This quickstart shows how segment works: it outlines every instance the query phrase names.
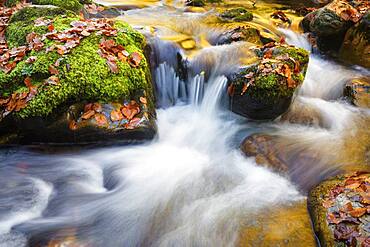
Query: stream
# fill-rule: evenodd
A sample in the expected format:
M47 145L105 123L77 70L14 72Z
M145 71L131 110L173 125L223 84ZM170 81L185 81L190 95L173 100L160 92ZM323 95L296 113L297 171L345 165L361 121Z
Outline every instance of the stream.
M251 45L245 42L238 42L227 45L215 45L222 32L230 27L211 22L209 15L213 10L191 12L186 10L180 3L148 1L123 1L109 0L101 3L126 6L127 11L118 18L126 21L145 34L152 48L152 76L156 86L158 134L153 141L132 145L80 149L72 147L60 149L34 146L5 148L0 149L0 247L45 246L87 246L91 247L144 246L238 246L242 222L257 222L259 215L274 208L296 205L306 197L308 189L326 177L337 174L341 170L350 170L357 166L363 144L370 135L368 128L370 114L368 110L354 107L340 98L345 83L351 78L370 74L366 69L342 65L315 54L311 54L306 78L296 97L290 111L299 112L312 108L320 120L318 124L310 126L289 123L285 121L261 122L249 121L227 110L227 75L236 70L248 56L248 49ZM262 133L275 136L284 150L289 154L291 166L288 175L279 174L271 169L256 164L255 159L245 157L239 147L244 138L255 133ZM311 47L305 36L292 30L270 26L264 18L263 7L260 16L253 24L259 27L267 27L270 35L285 35L287 42L311 51ZM184 79L179 73L178 54L188 59L187 75ZM51 239L63 239L76 245L52 245Z

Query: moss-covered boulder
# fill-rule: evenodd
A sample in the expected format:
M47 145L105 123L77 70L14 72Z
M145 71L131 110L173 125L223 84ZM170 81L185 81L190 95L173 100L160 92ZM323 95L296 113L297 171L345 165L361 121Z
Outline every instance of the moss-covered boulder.
M342 45L340 49L339 54L340 58L346 61L363 66L370 69L370 12L369 10L365 16L354 26L349 29L346 34Z
M65 9L76 12L82 9L84 4L92 2L89 0L32 0L32 3L38 5L52 5Z
M15 13L11 18L6 33L7 47L2 49L3 64L0 73L0 97L1 129L0 134L4 143L10 140L6 137L16 135L18 141L23 142L45 141L50 142L68 142L72 140L76 142L104 141L103 135L125 140L126 137L136 139L134 134L127 135L128 132L137 133L138 139L152 138L155 132L153 95L149 67L143 52L146 45L144 37L125 23L106 20L82 20L71 12L58 8L44 8L26 7ZM96 111L87 113L82 110L70 114L72 105L86 105L98 102L111 112L109 117L107 112ZM119 110L113 111L112 105L122 104ZM89 135L77 135L79 131L92 133ZM79 119L83 114L89 114L89 118ZM93 124L85 124L91 117ZM131 102L136 102L133 108ZM99 133L94 139L94 133Z
M293 98L294 93L304 80L309 59L307 51L303 49L281 44L276 44L270 43L254 51L260 59L258 63L252 65L242 69L235 75L230 78L229 93L231 101L231 110L236 113L249 118L259 120L270 120L276 118L288 110Z
M246 9L242 7L238 7L240 8L232 8L227 10L223 12L219 15L221 19L221 20L228 21L237 22L252 21L253 19L253 14L249 11Z
M313 223L314 229L319 239L322 246L334 247L335 246L368 246L370 243L370 233L369 229L370 219L370 212L369 208L370 204L370 173L362 173L358 173L336 177L321 183L310 191L308 202L308 206Z
M344 96L348 99L350 103L357 106L366 108L370 108L370 77L363 77L359 78L355 78L350 81L346 83L344 90Z
M327 5L305 16L301 23L304 31L313 34L316 39L316 43L319 49L324 52L331 51L337 52L340 48L347 31L356 23L359 21L364 14L367 8L366 1L362 0L335 0Z

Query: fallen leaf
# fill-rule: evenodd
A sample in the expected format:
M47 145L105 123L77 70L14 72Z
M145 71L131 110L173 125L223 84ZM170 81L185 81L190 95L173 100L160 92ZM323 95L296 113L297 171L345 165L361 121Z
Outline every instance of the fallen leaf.
M59 72L53 65L50 65L48 69L48 70L52 75L56 75L60 73Z
M139 66L142 59L141 55L139 53L135 52L133 52L130 56L128 62L129 60L129 64L133 67L137 67Z
M144 97L140 97L139 99L141 103L146 104L147 104L147 99Z
M354 210L348 212L352 217L356 217L357 218L363 216L367 211L367 209L365 208L357 208L353 209Z
M70 130L77 130L78 126L76 121L74 120L73 120L69 122L69 126L68 124Z
M104 126L108 125L108 121L104 114L98 113L97 112L94 116L96 122L98 126Z
M95 111L94 110L90 110L86 112L80 117L84 120L87 120L91 118L93 115L94 117Z
M120 110L114 109L116 110L112 110L110 116L110 117L113 122L116 121L121 121L124 117Z
M29 88L32 87L32 81L30 77L26 77L24 80L24 83L28 89Z

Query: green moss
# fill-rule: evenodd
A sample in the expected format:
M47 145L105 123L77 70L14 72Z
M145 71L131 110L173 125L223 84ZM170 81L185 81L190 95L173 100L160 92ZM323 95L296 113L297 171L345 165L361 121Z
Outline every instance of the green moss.
M6 0L4 4L6 7L12 7L16 5L21 1L19 0Z
M121 22L116 22L115 27L119 31L117 37L113 37L116 43L123 45L129 53L138 52L143 58L138 68L133 68L126 62L117 62L119 68L119 72L115 74L111 72L105 60L97 53L102 36L94 34L83 39L80 44L68 54L62 56L55 52L33 51L26 56L36 56L37 60L31 64L25 63L26 58L17 64L16 68L8 74L0 72L0 96L5 97L14 92L18 92L26 89L23 81L26 76L31 76L33 85L39 85L38 89L39 93L28 103L27 107L16 113L16 116L23 118L34 116L46 116L54 112L61 107L75 102L90 101L112 102L130 98L138 92L146 91L148 99L153 99L150 74L148 64L143 53L143 49L145 46L145 40L143 35L133 30L128 24ZM58 60L60 61L59 72L58 77L60 81L58 85L44 85L44 80L50 76L48 68ZM78 17L69 17L59 16L52 19L56 30L63 30L70 27L70 22ZM48 30L42 29L33 29L33 22L26 21L29 25L24 24L22 31L19 34L9 33L8 38L20 37L25 38L28 33L24 30L35 31L40 34L44 33ZM22 21L13 21L12 25L21 25ZM21 45L23 42L13 42L13 45ZM152 100L149 100L149 108L153 104ZM51 45L51 41L46 42L46 46ZM32 16L31 20L36 18Z
M78 11L82 9L83 5L80 1L76 0L33 0L34 5L35 4L44 5L52 5L56 6L69 10L77 12Z
M220 17L224 19L239 22L248 21L252 21L253 19L253 14L246 9L242 7L238 7L240 8L234 8L227 10L220 14Z
M18 11L12 16L10 20L9 25L6 30L6 36L7 42L9 47L16 47L26 45L26 36L30 33L34 32L40 35L44 34L48 32L47 26L35 26L34 21L42 16L45 20L50 19L54 19L53 25L57 31L63 30L71 26L69 24L72 20L76 20L79 18L72 13L59 8L44 8L28 7L22 9Z
M257 67L262 65L260 63L253 65L247 68L238 75L234 81L236 88L236 93L242 93L244 84L250 81L245 79L245 75L246 75L252 72L254 76L252 85L248 86L247 92L249 95L258 100L267 100L273 102L279 101L279 99L292 97L297 87L288 87L287 81L286 77L273 71L278 68L278 65L287 64L292 72L295 65L294 61L298 61L300 65L300 73L292 73L292 78L298 87L303 82L307 68L309 59L308 53L306 50L289 46L277 46L273 48L272 56L270 60L264 60L263 66L271 66L271 71L267 73L264 73ZM256 54L262 58L267 50L256 49ZM284 55L290 55L288 56L294 60L282 58Z

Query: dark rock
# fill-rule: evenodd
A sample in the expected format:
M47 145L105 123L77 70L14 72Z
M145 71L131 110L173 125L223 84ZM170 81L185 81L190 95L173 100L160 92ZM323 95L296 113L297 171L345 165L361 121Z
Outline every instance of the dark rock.
M204 7L206 4L204 0L186 0L185 3L186 6L200 7Z
M285 45L281 45L270 47L267 44L265 47L255 50L260 59L257 63L248 67L242 69L230 79L231 83L228 90L231 100L231 110L236 113L249 118L259 120L270 120L276 118L287 111L292 101L295 90L300 86L304 79L308 63L308 52L302 49Z
M345 85L344 92L344 96L353 104L357 106L366 108L370 108L370 77L364 77L362 78L357 78L353 79Z
M349 29L346 34L342 45L339 52L339 57L344 60L356 64L360 65L367 68L370 68L370 10L357 24Z

